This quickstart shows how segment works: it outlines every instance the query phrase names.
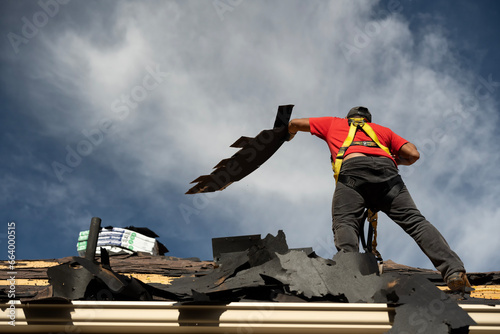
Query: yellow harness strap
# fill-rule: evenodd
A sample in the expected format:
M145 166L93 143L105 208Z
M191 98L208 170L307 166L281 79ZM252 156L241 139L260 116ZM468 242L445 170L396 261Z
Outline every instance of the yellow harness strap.
M347 150L351 145L353 141L356 134L357 130L361 129L383 150L391 156L390 150L386 147L380 143L376 134L370 125L362 118L349 118L350 125L349 132L347 137L338 152L335 160L332 164L334 175L335 180L337 183L339 174L344 157Z

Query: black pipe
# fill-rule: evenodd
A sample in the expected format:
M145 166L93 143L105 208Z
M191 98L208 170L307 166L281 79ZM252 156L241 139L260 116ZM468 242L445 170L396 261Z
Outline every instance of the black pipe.
M85 258L89 260L94 261L98 238L99 233L100 231L101 219L97 217L93 217L91 220L91 224L90 226L88 238L86 251L85 254Z

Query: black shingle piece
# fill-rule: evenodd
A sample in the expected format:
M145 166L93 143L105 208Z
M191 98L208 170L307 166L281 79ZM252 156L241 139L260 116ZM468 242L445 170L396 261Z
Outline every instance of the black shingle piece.
M267 286L262 278L261 274L269 276L275 275L274 270L281 270L278 266L279 261L274 261L279 253L286 253L288 250L285 234L280 229L276 237L269 234L263 239L258 241L246 251L242 252L233 252L220 254L219 263L219 267L202 277L184 277L174 280L171 285L164 288L172 293L178 294L180 298L191 299L192 290L197 293L216 294L220 296L223 291L227 297L231 291ZM231 296L229 299L233 300L235 296ZM235 295L241 295L240 292Z
M254 171L269 159L281 146L287 140L288 132L288 123L292 114L293 105L281 105L278 109L273 129L262 130L255 138L245 137L240 138L230 146L240 148L231 158L224 159L217 164L214 171L208 175L202 175L190 183L197 183L185 193L188 194L193 194L218 191L224 189L232 183L240 180Z
M415 275L413 276L395 276L395 280L396 284L391 288L388 294L387 302L393 302L397 304L393 327L389 333L399 333L403 331L411 333L458 333L463 331L469 326L477 324L450 296L440 290L422 276Z

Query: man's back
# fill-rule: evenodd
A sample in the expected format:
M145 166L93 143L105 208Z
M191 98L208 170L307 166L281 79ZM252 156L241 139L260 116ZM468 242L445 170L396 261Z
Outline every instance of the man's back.
M317 118L309 118L310 133L326 141L329 147L332 157L335 158L339 150L348 136L350 128L349 119L334 117L321 117ZM388 128L374 123L366 122L374 131L380 143L389 149L391 153L391 156L381 148L376 145L371 146L359 144L355 145L350 145L345 154L346 157L353 153L361 153L367 155L384 156L392 159L396 162L392 156L396 156L403 145L409 142L398 135ZM370 143L374 141L366 132L361 129L356 132L353 141L355 143Z

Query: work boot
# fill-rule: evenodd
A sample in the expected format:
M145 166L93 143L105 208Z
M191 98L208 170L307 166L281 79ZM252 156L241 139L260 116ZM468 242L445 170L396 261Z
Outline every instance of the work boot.
M456 272L450 275L449 275L446 281L446 282L448 286L452 292L470 292L470 289L465 289L467 288L471 288L471 286L465 273L466 272Z

